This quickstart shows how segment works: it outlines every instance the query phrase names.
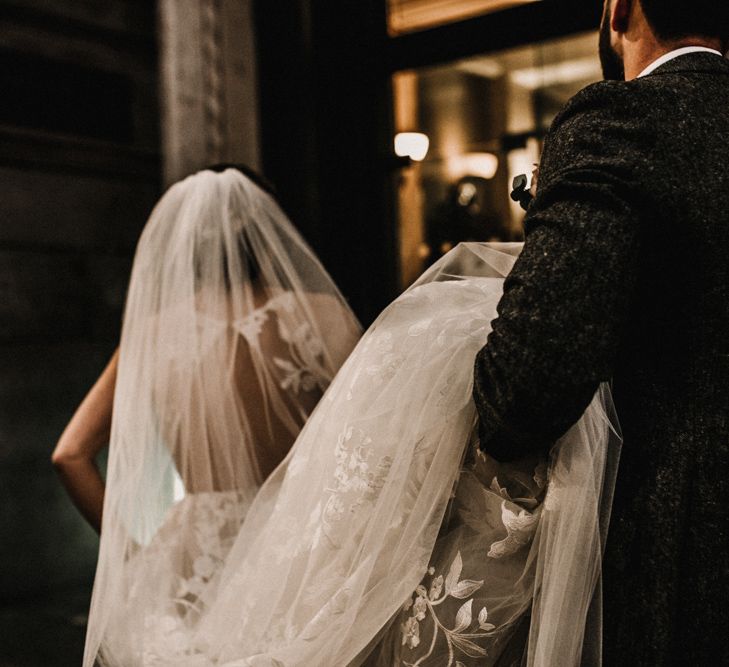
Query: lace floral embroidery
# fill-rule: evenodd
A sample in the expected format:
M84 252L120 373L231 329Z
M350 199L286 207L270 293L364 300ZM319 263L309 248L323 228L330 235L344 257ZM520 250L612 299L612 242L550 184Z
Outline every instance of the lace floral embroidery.
M251 344L255 344L262 330L263 326L268 321L268 312L264 309L259 309L253 311L238 322L238 328L243 335Z
M541 513L538 499L534 497L522 497L512 498L508 490L500 485L498 478L493 477L490 487L491 491L504 499L501 504L501 518L503 525L507 532L506 537L491 544L488 554L490 558L501 558L515 553L530 543L536 531ZM532 479L538 489L542 489L546 483L542 476L546 474L546 467L541 464L535 469Z
M367 367L366 372L377 385L384 384L393 378L402 365L404 358L400 355L392 351L394 347L391 332L385 332L375 337L373 346L375 352L379 354L379 358L376 363L372 364Z
M328 489L329 495L321 512L320 528L333 544L337 545L336 530L337 524L347 515L352 515L365 503L371 503L375 501L388 475L392 461L390 456L381 457L372 470L369 460L372 454L372 439L363 431L349 426L339 435L335 449L334 485Z
M507 502L503 501L501 506L502 512L502 521L507 531L507 536L503 539L492 544L488 553L490 558L501 558L514 553L530 543L536 530L540 514L539 510L533 513L522 508L518 513L508 507Z
M289 347L290 358L273 357L273 362L281 377L277 380L282 389L298 394L302 391L309 392L326 387L330 379L324 370L322 359L324 351L322 342L308 322L300 320L296 315L296 300L292 293L285 293L271 299L263 306L257 309L238 321L237 328L251 345L257 345L264 326L269 320L271 311L276 313L277 330L279 336Z
M276 366L283 371L284 376L280 383L280 387L285 390L290 390L298 394L301 390L309 392L314 390L318 385L316 378L308 368L294 365L291 361L275 357L273 360Z
M488 622L488 610L484 606L479 612L474 622L473 594L481 588L484 582L465 579L461 579L463 564L460 550L454 559L446 576L436 573L434 568L430 567L425 581L430 578L429 586L422 584L418 586L413 597L404 605L404 611L411 614L401 625L402 645L410 649L416 649L421 644L420 623L429 616L433 622L433 634L428 651L414 662L403 661L409 667L419 667L432 655L439 637L443 636L447 644L448 652L447 667L454 665L458 667L462 664L455 658L460 654L474 658L485 657L488 652L474 641L489 637L495 626ZM448 597L465 600L458 610L454 619L449 623L439 615L438 607L446 601Z
M155 586L155 579L174 574L174 588L163 608L155 608L145 619L145 664L154 665L172 657L191 654L192 648L189 644L190 628L194 626L205 609L204 596L207 589L219 574L239 528L244 512L242 496L236 492L211 492L188 495L173 508L165 526L147 548L140 565L146 569L153 563L149 579L141 578L132 593L132 598L148 596L147 586Z

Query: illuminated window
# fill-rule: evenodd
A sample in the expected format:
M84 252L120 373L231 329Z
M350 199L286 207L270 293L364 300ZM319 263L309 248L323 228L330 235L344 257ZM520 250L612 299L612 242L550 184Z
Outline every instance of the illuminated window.
M390 34L395 35L431 28L523 4L539 0L388 0L388 25Z
M420 133L428 137L429 147L423 160L400 168L398 182L398 222L402 287L406 287L431 263L460 241L498 241L519 240L522 236L523 210L509 198L513 178L522 173L530 175L540 156L542 141L554 117L571 96L587 85L601 79L596 32L583 34L473 57L443 65L399 72L393 78L396 132Z

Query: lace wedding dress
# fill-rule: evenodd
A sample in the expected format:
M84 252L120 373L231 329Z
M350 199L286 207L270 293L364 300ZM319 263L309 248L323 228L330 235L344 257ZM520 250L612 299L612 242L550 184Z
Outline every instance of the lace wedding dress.
M174 665L182 667L435 666L496 665L571 666L599 645L599 581L602 542L609 511L619 440L607 388L603 386L579 422L556 445L550 458L503 466L479 453L475 436L476 411L471 396L474 358L486 341L506 277L519 251L519 245L463 244L450 253L382 313L355 348L301 432L291 452L261 488L216 575L204 592L205 609L190 618L182 607L141 615L123 640L128 662L107 660L107 665Z

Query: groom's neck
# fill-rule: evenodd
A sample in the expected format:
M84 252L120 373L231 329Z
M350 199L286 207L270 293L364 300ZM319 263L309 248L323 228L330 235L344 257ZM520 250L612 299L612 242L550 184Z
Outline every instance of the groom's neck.
M648 34L639 39L625 44L623 57L625 69L625 76L628 81L636 78L646 68L662 56L676 49L693 46L699 46L722 51L722 41L718 39L709 39L701 37L689 37L667 42L656 39L654 35Z

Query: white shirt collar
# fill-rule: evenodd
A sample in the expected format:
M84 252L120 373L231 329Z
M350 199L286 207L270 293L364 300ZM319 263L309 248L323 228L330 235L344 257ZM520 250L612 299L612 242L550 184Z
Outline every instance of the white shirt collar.
M650 74L659 67L674 59L675 58L686 54L698 52L705 52L712 53L721 57L723 54L717 50L700 46L689 46L673 50L660 57L643 70L638 76L639 78Z

